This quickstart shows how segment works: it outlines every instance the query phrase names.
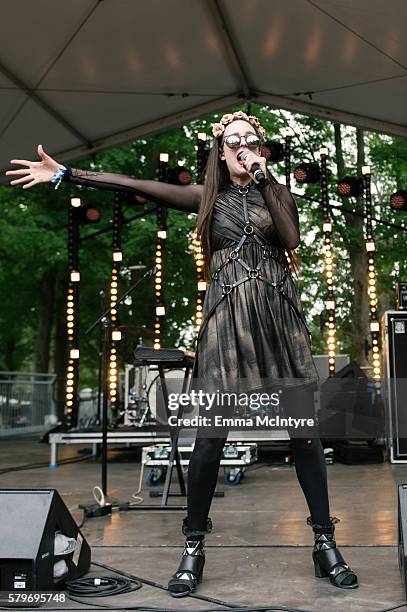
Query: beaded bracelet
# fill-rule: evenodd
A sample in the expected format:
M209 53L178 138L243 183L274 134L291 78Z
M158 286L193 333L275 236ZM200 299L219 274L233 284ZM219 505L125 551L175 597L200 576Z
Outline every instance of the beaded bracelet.
M68 171L67 167L63 166L63 167L58 169L51 178L50 182L55 184L55 185L54 189L58 189L61 183Z

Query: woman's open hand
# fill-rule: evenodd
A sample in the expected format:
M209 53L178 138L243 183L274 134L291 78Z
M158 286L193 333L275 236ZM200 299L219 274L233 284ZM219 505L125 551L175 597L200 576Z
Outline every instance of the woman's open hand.
M49 182L52 177L58 169L64 167L44 152L42 145L38 145L37 152L42 161L33 162L25 160L11 160L10 163L26 167L20 169L8 171L4 174L8 175L20 177L10 181L11 186L23 183L23 189L26 189L40 183Z

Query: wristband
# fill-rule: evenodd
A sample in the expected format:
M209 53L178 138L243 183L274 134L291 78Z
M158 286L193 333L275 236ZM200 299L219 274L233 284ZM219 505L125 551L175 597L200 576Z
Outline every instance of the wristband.
M54 189L58 189L61 183L65 176L69 171L68 167L63 166L63 167L58 169L51 178L50 181L51 183L55 184L55 185Z

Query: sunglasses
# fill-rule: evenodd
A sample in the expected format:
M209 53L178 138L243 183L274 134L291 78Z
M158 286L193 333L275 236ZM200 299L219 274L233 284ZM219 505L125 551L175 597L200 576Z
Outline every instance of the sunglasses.
M240 136L234 134L224 137L224 142L229 148L233 149L237 149L242 143L242 138L245 138L245 143L248 148L253 149L257 148L260 144L260 138L255 134L250 134L246 136Z

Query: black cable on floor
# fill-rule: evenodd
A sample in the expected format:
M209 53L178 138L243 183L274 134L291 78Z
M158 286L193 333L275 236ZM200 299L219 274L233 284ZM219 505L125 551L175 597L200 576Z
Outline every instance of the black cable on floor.
M215 604L223 607L219 608L199 611L197 612L230 612L231 609L235 612L273 612L277 611L286 612L311 612L306 610L297 608L291 608L284 606L271 606L243 607L239 604L228 603L228 602L218 599L192 593L187 597ZM167 587L156 582L141 578L101 563L93 562L91 564L124 576L130 580L135 580L144 584L158 588L167 592L168 593ZM171 612L170 608L166 608L167 612Z
M110 576L83 578L67 582L68 598L73 602L88 606L90 610L104 609L113 610L136 610L140 612L185 612L185 608L181 609L164 607L137 606L133 605L123 606L100 604L76 598L74 594L83 597L100 597L113 596L138 590L145 584L167 591L166 587L156 582L140 578L97 562L91 564L116 572L120 576ZM245 607L208 597L194 594L189 594L190 598L206 601L223 607L203 609L196 612L234 612L313 612L308 610L283 606L264 606L260 605ZM407 606L407 601L391 607L371 612L390 612ZM45 612L57 612L79 610L80 608L47 608ZM14 606L0 606L0 610L9 610Z
M0 475L3 475L9 473L34 469L39 469L49 467L49 462L45 463L44 461L40 463L26 464L25 465L17 466L0 470ZM86 461L92 458L92 456L87 456L85 457L74 458L62 460L57 464L60 466Z
M92 597L103 597L117 595L134 591L142 588L142 583L139 581L131 581L126 578L118 576L104 576L100 577L86 577L73 580L67 581L66 588L69 596Z
M287 612L310 612L312 611L296 608L291 608L283 606L274 606L241 607L237 604L233 604L220 600L192 593L188 597L224 606L224 608L211 609L197 611L200 612L230 612L231 608L235 612L274 612L278 611ZM107 565L95 562L92 562L92 565L115 572L122 575L131 580L136 580L145 584L168 591L166 587L158 583L138 577L132 575ZM403 607L407 607L407 600L401 604L397 604L396 606L389 608L377 610L371 612L389 612ZM167 612L177 612L170 609L170 608L166 608ZM151 610L155 610L153 607Z

